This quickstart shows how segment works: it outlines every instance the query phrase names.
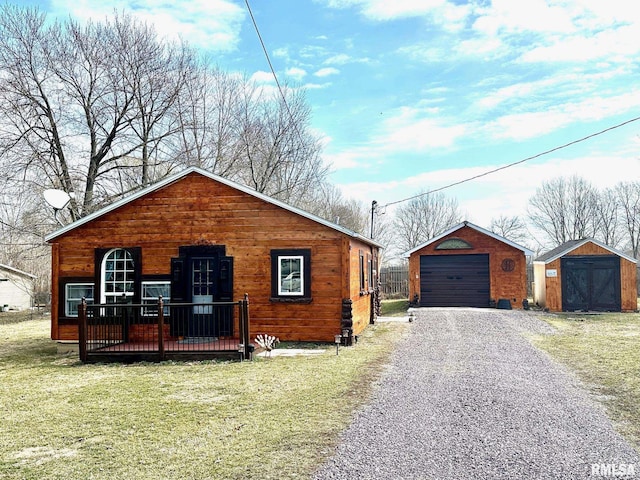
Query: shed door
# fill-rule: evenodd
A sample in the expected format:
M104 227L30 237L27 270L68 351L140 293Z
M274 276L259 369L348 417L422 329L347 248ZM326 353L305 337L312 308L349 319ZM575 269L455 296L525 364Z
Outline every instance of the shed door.
M621 311L620 258L617 256L568 256L561 259L562 295L562 307L564 311Z
M489 259L489 254L468 254L464 255L421 255L420 260L420 306L448 306L471 307L488 307L490 298Z

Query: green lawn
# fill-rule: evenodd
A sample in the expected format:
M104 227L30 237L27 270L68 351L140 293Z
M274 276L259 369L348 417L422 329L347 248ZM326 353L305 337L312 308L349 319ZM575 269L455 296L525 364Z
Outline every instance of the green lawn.
M534 343L574 371L590 390L605 406L609 415L617 426L618 430L640 450L640 314L612 314L594 315L572 314L556 314L541 317L558 330L558 334L537 336L533 339Z
M406 299L397 299L393 300L383 300L381 303L381 316L403 316L407 314L407 310L409 306L409 301Z
M109 364L83 365L73 356L56 356L55 345L48 339L49 323L46 319L0 325L0 479L147 479L170 478L193 479L276 479L307 478L320 462L332 453L339 434L349 423L354 410L366 400L394 344L402 335L405 324L381 324L368 327L355 347L341 348L338 357L332 344L322 356L286 358L278 357L250 362L207 362L144 364Z

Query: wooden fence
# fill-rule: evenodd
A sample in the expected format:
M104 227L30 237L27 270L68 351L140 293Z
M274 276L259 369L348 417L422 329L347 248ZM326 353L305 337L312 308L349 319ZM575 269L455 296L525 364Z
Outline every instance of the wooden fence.
M409 277L408 264L398 265L382 267L380 273L380 292L382 298L409 298Z

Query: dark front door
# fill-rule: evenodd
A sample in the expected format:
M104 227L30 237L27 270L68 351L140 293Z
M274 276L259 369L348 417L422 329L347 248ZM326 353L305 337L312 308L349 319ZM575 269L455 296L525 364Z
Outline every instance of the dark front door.
M196 246L192 247L180 247L180 257L172 259L172 303L190 303L195 304L185 314L183 322L175 328L178 334L190 337L216 337L233 335L233 306L211 305L216 302L232 302L233 288L233 258L224 255L224 246Z
M562 307L564 311L621 311L620 262L619 256L568 256L561 259L562 301Z
M463 255L455 254L453 255L421 255L420 260L420 306L429 306L488 307L490 298L489 254L469 254Z

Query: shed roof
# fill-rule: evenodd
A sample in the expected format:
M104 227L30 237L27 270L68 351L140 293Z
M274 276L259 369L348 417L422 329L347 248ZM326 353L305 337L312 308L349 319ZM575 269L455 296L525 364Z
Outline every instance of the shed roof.
M34 279L36 278L36 276L20 270L3 264L0 264L0 270L4 270L21 276L28 277Z
M148 194L180 180L190 174L194 173L199 174L264 201L328 227L346 235L382 249L381 244L365 236L332 222L268 196L250 188L196 167L189 167L133 194L109 205L91 214L65 226L51 233L44 238L48 242L70 231Z
M588 243L592 243L614 254L626 259L631 262L637 263L637 260L632 257L609 246L593 238L584 238L582 239L570 240L541 255L534 260L534 263L542 263L547 264L552 262L578 248Z
M468 221L465 221L452 227L444 232L407 252L402 256L407 257L419 250L431 244L436 242L445 237L466 226L506 244L522 251L525 255L529 256L533 255L533 252L527 248L520 245L510 240L495 233L478 226Z

